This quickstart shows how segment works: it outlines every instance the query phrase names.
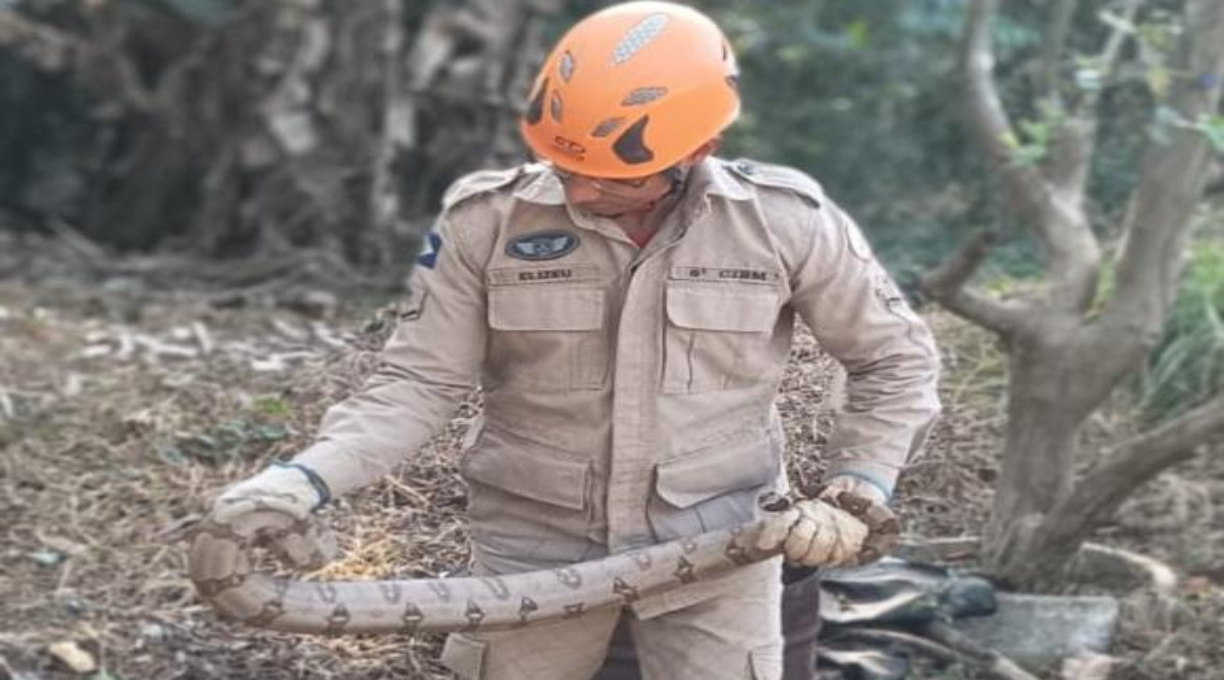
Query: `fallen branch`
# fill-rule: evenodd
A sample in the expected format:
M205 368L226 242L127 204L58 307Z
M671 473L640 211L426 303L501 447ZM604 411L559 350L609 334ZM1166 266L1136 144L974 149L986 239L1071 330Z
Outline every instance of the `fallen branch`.
M1030 674L1009 658L994 650L984 647L950 625L940 621L933 621L922 626L922 631L925 635L964 656L970 659L991 677L999 678L1001 680L1038 680L1037 676Z
M838 633L838 638L851 638L884 645L906 645L945 664L960 663L975 667L987 677L1003 680L1039 680L1036 676L1030 674L1013 661L996 651L981 646L947 624L940 622L932 622L921 627L921 635L887 629L864 627L848 627Z
M881 646L904 645L929 656L942 663L950 664L964 661L960 655L953 650L928 638L895 630L865 627L848 627L844 630L840 631L832 639L855 639Z

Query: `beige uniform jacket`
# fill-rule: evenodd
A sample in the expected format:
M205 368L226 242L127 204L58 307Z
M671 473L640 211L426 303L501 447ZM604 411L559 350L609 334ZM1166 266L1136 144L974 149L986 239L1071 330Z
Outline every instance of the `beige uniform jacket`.
M757 495L778 485L782 464L773 400L789 354L795 313L812 328L819 341L847 369L846 401L828 449L828 472L861 475L888 488L918 447L938 410L936 353L928 328L908 307L850 219L804 173L781 167L711 158L694 169L684 192L649 245L640 249L612 222L568 208L559 179L542 165L478 173L460 179L449 191L428 248L412 275L412 302L384 353L381 368L361 392L330 409L316 443L296 459L316 470L337 495L381 477L435 434L474 384L484 387L484 418L459 466L469 486L474 557L481 568L503 572L575 562L746 521L755 515ZM639 615L650 615L698 601L718 587L696 583L668 596L640 601Z

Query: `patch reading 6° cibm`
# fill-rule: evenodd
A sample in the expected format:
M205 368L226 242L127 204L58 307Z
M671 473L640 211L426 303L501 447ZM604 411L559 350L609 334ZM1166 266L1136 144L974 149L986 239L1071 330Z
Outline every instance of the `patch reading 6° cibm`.
M506 254L517 259L531 261L541 261L557 259L565 256L574 251L580 244L580 239L576 234L561 230L544 230L530 233L511 240L506 247Z

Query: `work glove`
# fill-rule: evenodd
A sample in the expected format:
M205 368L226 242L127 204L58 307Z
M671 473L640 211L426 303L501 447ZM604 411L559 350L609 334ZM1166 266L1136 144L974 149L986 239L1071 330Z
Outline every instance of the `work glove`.
M788 561L794 564L811 567L835 567L855 563L869 532L867 526L857 518L822 499L797 501L784 511L768 514L756 548L768 552L780 545Z
M317 474L304 466L293 464L275 463L270 467L248 479L231 486L216 499L212 508L212 518L221 523L231 523L236 517L258 510L272 511L287 515L296 520L303 520L331 499L325 484Z

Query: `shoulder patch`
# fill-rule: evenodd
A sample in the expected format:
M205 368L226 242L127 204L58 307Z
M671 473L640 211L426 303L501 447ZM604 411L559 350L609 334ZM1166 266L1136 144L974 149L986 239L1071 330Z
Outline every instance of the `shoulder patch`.
M443 209L449 208L459 203L474 197L492 192L510 185L522 175L522 167L503 170L484 170L471 173L461 177L452 184L446 191L442 200Z
M819 207L826 201L822 187L817 181L805 173L796 169L784 166L761 163L754 161L740 159L727 163L735 175L754 185L789 191L798 195Z

